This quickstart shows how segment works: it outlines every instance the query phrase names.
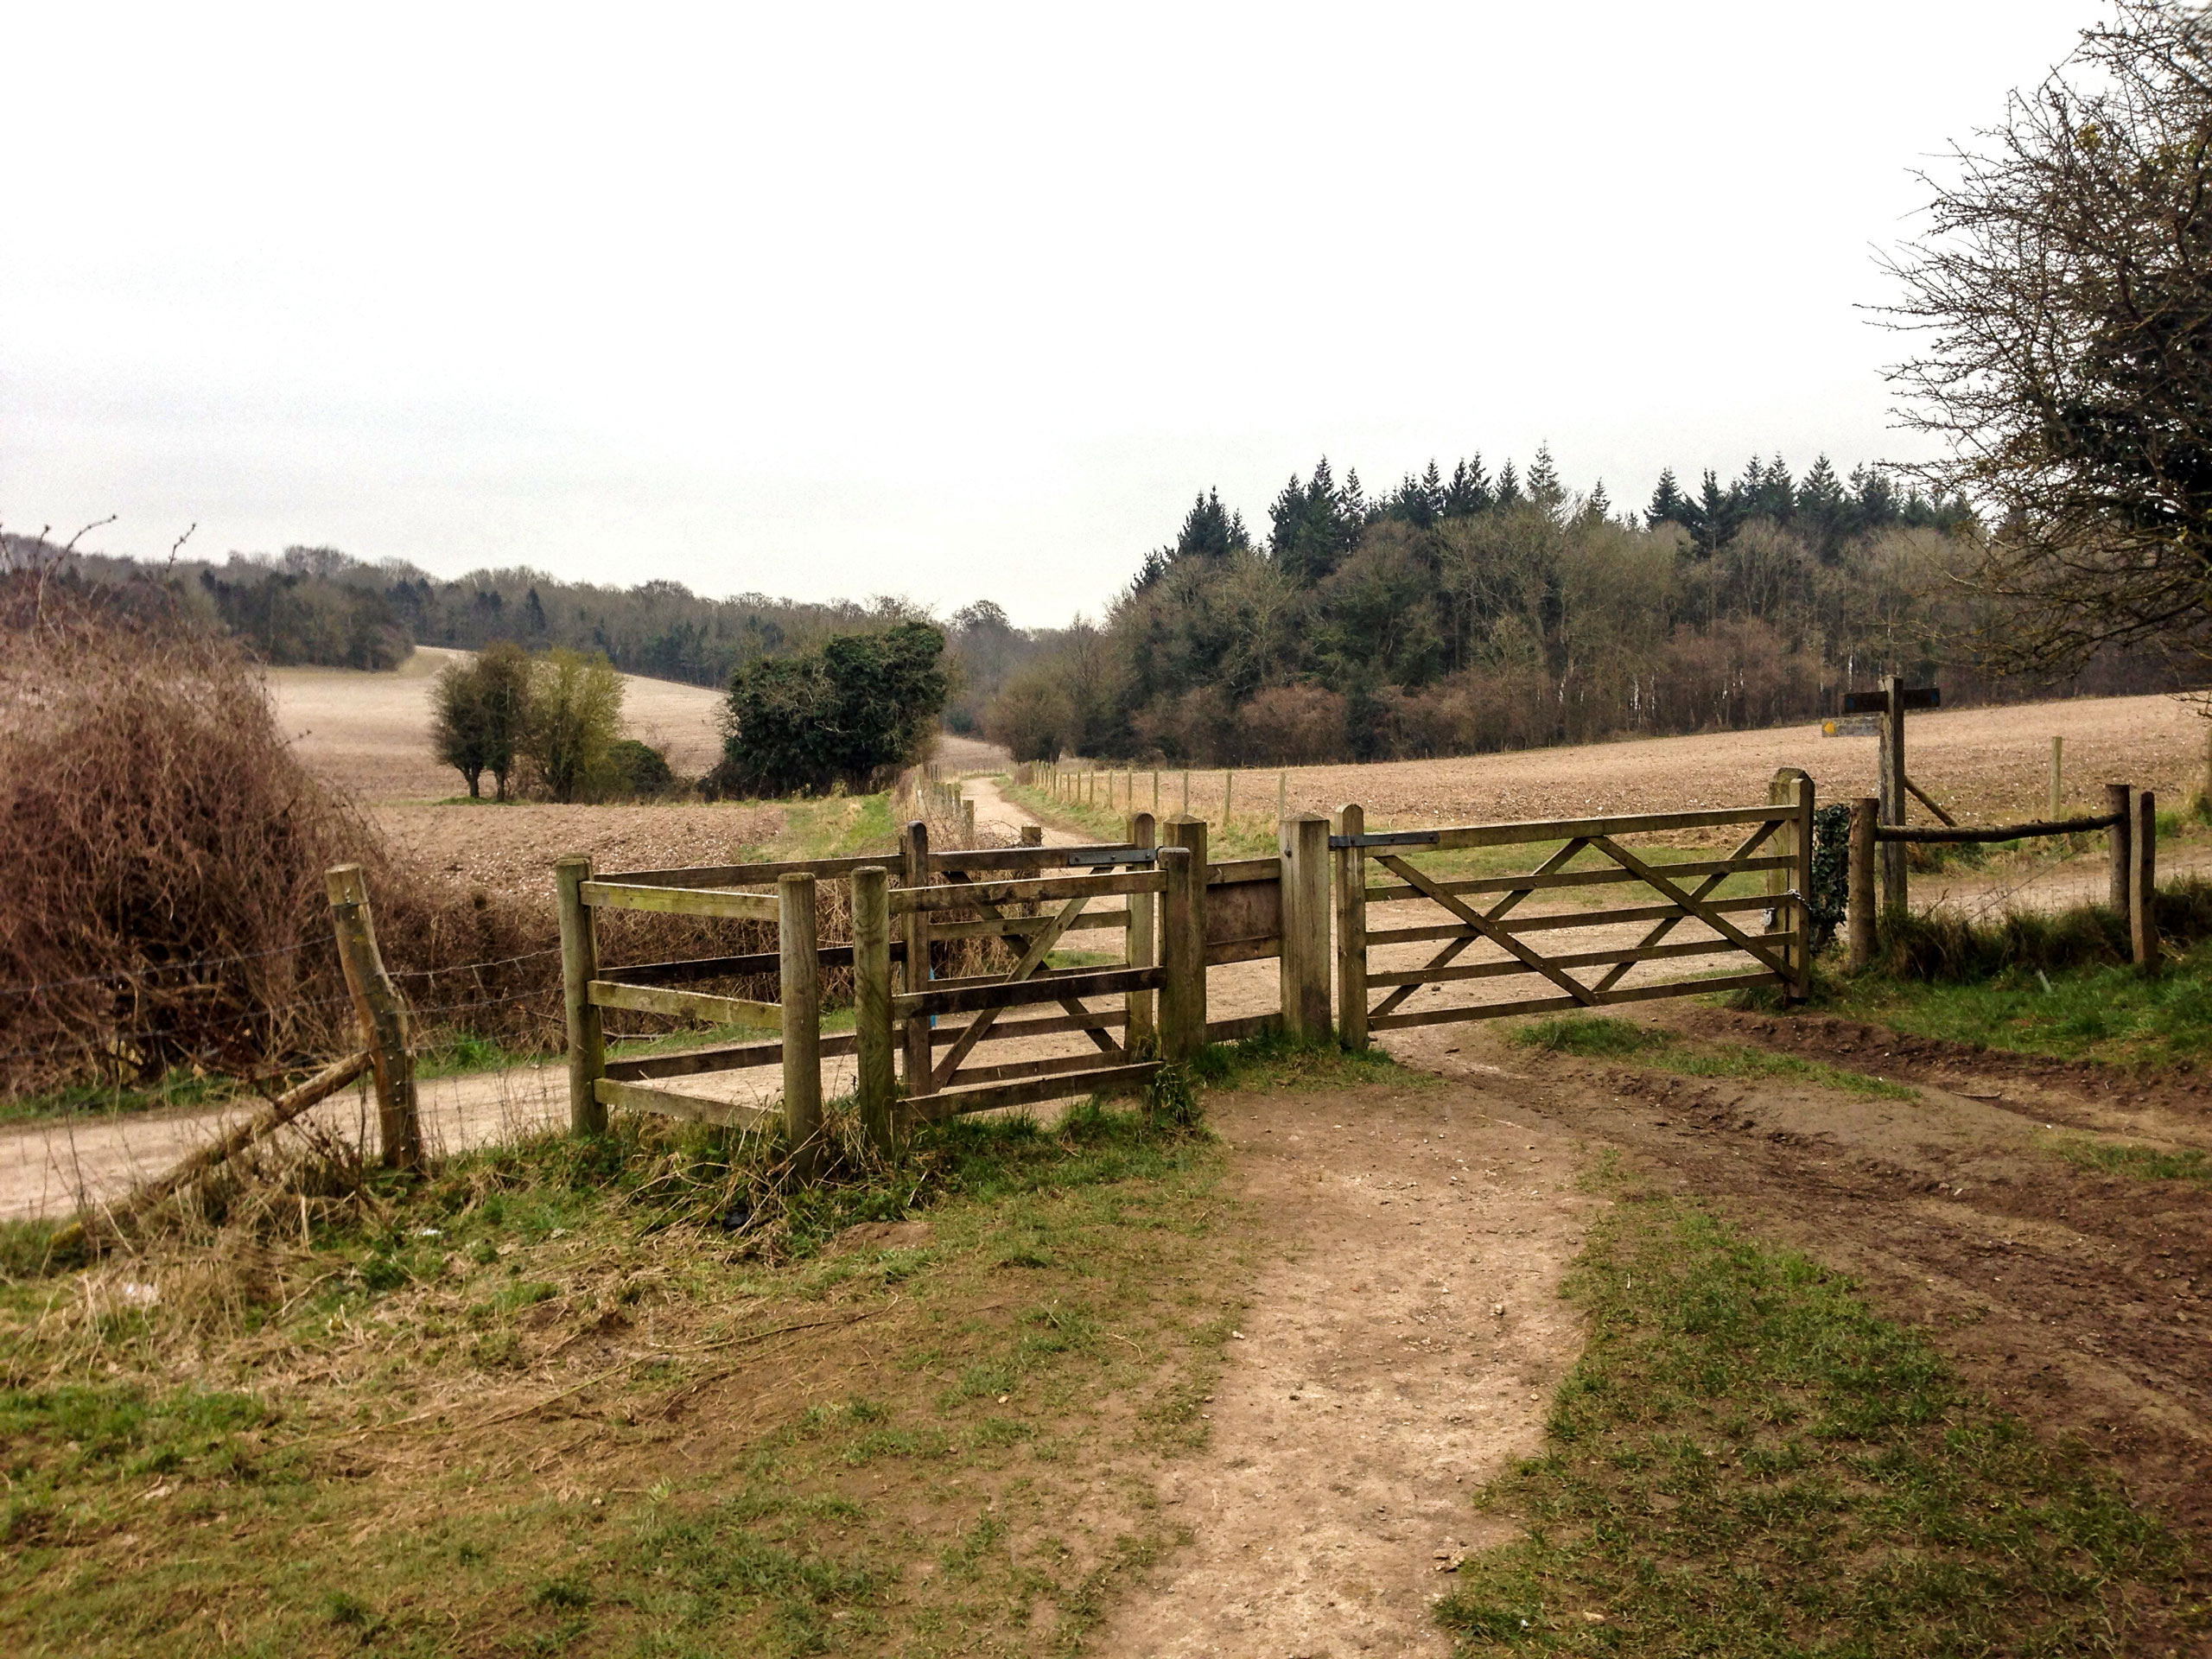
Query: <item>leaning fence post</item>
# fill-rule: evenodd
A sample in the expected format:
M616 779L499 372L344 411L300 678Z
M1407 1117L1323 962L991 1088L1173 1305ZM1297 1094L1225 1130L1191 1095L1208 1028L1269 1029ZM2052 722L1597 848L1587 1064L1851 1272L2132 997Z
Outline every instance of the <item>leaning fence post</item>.
M1329 824L1325 818L1303 815L1282 823L1280 831L1281 913L1280 988L1284 1035L1294 1041L1319 1043L1331 1035L1330 1001Z
M2129 914L2131 887L2131 789L2125 783L2107 783L2105 788L2107 813L2114 820L2108 838L2110 864L2108 903L2123 918Z
M1848 964L1853 972L1862 970L1872 963L1876 951L1877 924L1875 868L1876 829L1880 802L1873 798L1860 798L1851 803L1849 854L1849 885L1847 899Z
M1336 849L1332 875L1336 928L1338 1040L1346 1049L1361 1050L1368 1046L1364 850L1354 843ZM1349 803L1339 809L1335 823L1336 836L1350 843L1363 834L1363 808Z
M1159 901L1157 894L1144 893L1128 895L1129 919L1126 930L1126 961L1130 968L1154 967L1159 961ZM1154 992L1137 989L1126 996L1127 1048L1132 1057L1156 1047L1158 1035ZM1150 849L1157 846L1157 825L1153 815L1139 811L1129 819L1128 839L1132 846Z
M916 1014L904 1022L907 1093L912 1097L934 1093L932 1024L929 1015ZM904 931L905 956L903 985L910 996L926 991L931 976L929 912L918 907L907 912ZM927 824L918 819L909 823L901 836L902 885L909 889L928 887L931 876Z
M2128 913L2133 960L2145 974L2156 975L2160 967L2160 946L2155 915L2156 875L2155 791L2142 788L2130 791L2130 887Z
M346 980L371 1059L378 1099L382 1162L388 1166L412 1168L422 1163L423 1149L406 1005L381 962L364 874L359 864L346 864L327 871L327 891Z
M810 1174L820 1160L822 1122L819 1014L819 965L815 876L803 872L784 874L779 880L779 926L785 1129L802 1175Z
M596 1085L605 1069L601 1011L589 1001L589 986L599 972L594 921L591 908L582 900L581 886L591 878L591 859L582 855L569 855L555 864L559 910L569 1077L571 1134L580 1136L601 1135L607 1128L607 1109L597 1098Z
M893 1142L895 1081L893 1032L887 868L868 865L855 871L851 882L854 918L857 1102L863 1132L878 1152L888 1151Z
M1163 976L1160 1002L1161 1058L1171 1064L1189 1062L1204 1047L1205 1026L1203 920L1196 888L1204 878L1204 868L1187 847L1168 844L1159 850L1159 865L1166 879L1161 918L1161 963Z

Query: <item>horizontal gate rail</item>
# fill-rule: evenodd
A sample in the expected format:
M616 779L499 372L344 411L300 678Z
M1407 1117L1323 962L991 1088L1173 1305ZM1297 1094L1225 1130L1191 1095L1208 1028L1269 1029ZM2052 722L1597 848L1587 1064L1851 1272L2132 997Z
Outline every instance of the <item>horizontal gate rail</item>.
M1160 1061L1146 1061L1053 1074L1014 1081L941 1090L909 1103L918 1116L935 1122L957 1116L999 1109L1079 1095L1110 1095L1138 1092L1149 1084L1161 1069Z
M1504 1003L1462 1006L1406 1014L1370 1014L1370 1029L1377 1031L1447 1023L1568 1011L1592 1005L1602 1007L1694 994L1716 993L1776 984L1777 976L1769 971L1762 971L1658 984L1594 993L1589 1005L1573 996L1561 995Z
M892 915L956 909L975 909L982 905L1087 897L1158 893L1164 890L1165 877L1154 872L1142 871L1126 874L1045 877L1026 880L982 881L895 890L890 896Z
M1607 966L1740 952L1741 947L1724 938L1667 944L1615 948L1547 957L1551 965L1561 969ZM1389 971L1370 971L1367 980L1370 987L1414 985L1512 976L1530 971L1521 961L1510 959L1481 963ZM1800 937L1793 931L1759 935L1763 943L1778 946L1793 946Z
M595 1097L601 1107L645 1112L686 1120L747 1129L771 1128L781 1120L780 1109L747 1103L720 1101L603 1077L595 1081Z
M1129 991L1161 988L1165 972L1160 968L1122 968L1067 972L1009 983L974 984L929 990L897 995L893 1000L894 1013L901 1018L949 1013L981 1011L1088 996L1123 994Z
M1438 891L1456 895L1615 885L1635 882L1637 879L1617 868L1608 868L1435 881ZM1753 873L1794 868L1794 859L1785 855L1747 858L1670 861L1658 867L1671 875L1683 877ZM1401 885L1367 887L1364 899L1369 905L1420 900L1427 896L1415 887Z
M640 1081L777 1065L782 1060L782 1045L779 1039L607 1060L603 1075L621 1081ZM824 1033L819 1038L817 1053L823 1058L849 1054L855 1051L856 1038L854 1033Z
M588 982L588 999L594 1007L691 1019L705 1024L757 1025L780 1029L783 1017L782 1004L697 992L655 988L596 979Z
M621 883L588 880L582 884L581 900L586 906L677 913L721 918L777 922L779 901L776 894L748 893L717 888L692 888L656 884Z

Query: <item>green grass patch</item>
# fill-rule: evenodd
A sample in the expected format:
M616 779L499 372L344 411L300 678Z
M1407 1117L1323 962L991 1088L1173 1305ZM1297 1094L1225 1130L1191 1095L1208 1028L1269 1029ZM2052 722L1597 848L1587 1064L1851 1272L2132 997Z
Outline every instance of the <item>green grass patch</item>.
M2203 1150L2194 1148L2170 1151L2139 1145L2070 1137L2059 1141L2056 1148L2062 1158L2080 1168L2099 1173L2121 1174L2149 1180L2184 1180L2212 1184L2212 1159Z
M1467 1655L1526 1650L1609 1656L1906 1656L2107 1652L2204 1628L2204 1610L2187 1605L2183 1546L2070 1446L2053 1447L1966 1390L1926 1338L1872 1312L1847 1281L1802 1255L1748 1240L1700 1210L1664 1199L1623 1203L1598 1230L1567 1287L1590 1325L1589 1347L1557 1394L1543 1452L1488 1489L1478 1500L1525 1522L1521 1540L1466 1561L1436 1615Z
M137 1114L169 1109L191 1110L216 1107L240 1098L256 1099L250 1089L235 1077L219 1074L199 1074L179 1067L150 1084L73 1085L37 1094L0 1099L0 1123L60 1116L83 1117Z
M1777 1053L1753 1046L1693 1041L1674 1033L1611 1016L1565 1014L1525 1023L1513 1029L1512 1040L1522 1046L1548 1052L1628 1061L1686 1076L1745 1080L1779 1079L1873 1097L1906 1100L1919 1099L1918 1091L1910 1086L1812 1060Z
M1080 1107L1062 1122L964 1119L926 1130L895 1160L842 1162L827 1186L774 1195L773 1227L732 1205L766 1203L775 1149L696 1128L626 1119L595 1141L550 1137L456 1157L424 1176L373 1173L374 1201L344 1208L307 1191L313 1230L304 1243L294 1195L268 1206L270 1236L235 1230L192 1247L155 1242L97 1270L0 1282L0 1651L243 1652L1047 1653L1072 1651L1122 1579L1174 1541L1136 1468L1205 1444L1201 1414L1250 1277L1215 1143L1188 1111L1185 1109ZM922 1234L851 1235L855 1222L923 1223Z
M2212 1056L2212 941L2178 949L2168 957L2159 976L2147 978L2124 963L2045 969L2025 963L1999 968L1986 978L1954 977L1931 981L1877 973L1830 982L1821 1000L1827 1007L1912 1034L2027 1053L2164 1067Z

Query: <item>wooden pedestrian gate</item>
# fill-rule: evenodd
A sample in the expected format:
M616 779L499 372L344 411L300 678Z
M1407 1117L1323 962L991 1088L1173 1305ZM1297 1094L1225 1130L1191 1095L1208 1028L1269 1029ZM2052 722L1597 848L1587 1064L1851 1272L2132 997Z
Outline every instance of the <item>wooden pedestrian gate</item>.
M1347 1046L1363 1047L1373 1033L1418 1026L1605 1007L1646 1000L1772 984L1801 999L1809 988L1804 894L1809 891L1814 791L1808 777L1787 768L1764 805L1571 820L1526 822L1368 834L1359 806L1344 807L1330 839L1334 861L1339 1036ZM1542 846L1551 849L1532 869L1460 874L1424 869L1414 861L1420 855ZM1747 832L1726 856L1668 861L1660 849L1630 846L1630 839L1733 828ZM1518 979L1538 995L1413 1007L1421 994L1482 981ZM1656 964L1729 957L1729 972L1629 981ZM1630 901L1528 909L1529 899L1578 899L1608 887L1629 887ZM1369 912L1376 906L1419 906L1420 919L1405 925L1372 926ZM1723 894L1723 886L1737 875L1761 876L1764 893Z

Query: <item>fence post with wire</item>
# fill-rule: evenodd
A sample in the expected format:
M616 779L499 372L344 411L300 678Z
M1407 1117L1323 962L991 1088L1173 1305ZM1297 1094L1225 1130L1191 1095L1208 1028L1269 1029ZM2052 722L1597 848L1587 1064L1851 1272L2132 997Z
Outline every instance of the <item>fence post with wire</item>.
M423 1163L423 1151L410 1042L410 1020L407 1004L385 969L377 942L364 872L359 864L346 864L327 871L326 882L340 957L370 1060L378 1101L381 1156L386 1166L412 1168Z

